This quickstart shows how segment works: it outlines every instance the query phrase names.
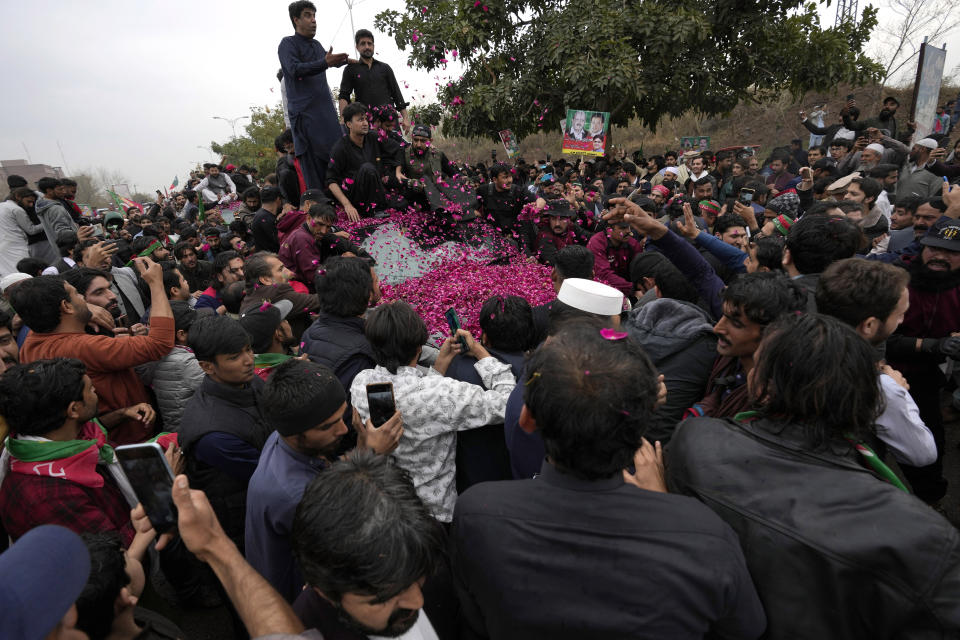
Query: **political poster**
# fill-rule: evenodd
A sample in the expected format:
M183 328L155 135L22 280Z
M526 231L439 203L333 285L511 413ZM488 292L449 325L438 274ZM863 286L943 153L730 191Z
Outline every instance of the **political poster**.
M519 154L519 146L511 129L507 129L499 131L499 135L508 157L511 158Z
M919 58L917 76L914 89L912 119L916 123L917 127L913 137L913 142L929 136L934 129L936 115L945 64L946 51L923 42Z
M691 151L697 151L701 152L710 148L710 136L688 136L681 138L681 147L684 152Z
M562 153L595 156L603 156L606 150L609 122L609 113L588 110L568 109L563 131Z

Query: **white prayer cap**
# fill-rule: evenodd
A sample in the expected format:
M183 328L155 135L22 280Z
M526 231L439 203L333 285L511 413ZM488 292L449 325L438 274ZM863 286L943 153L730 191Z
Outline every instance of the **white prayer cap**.
M16 272L7 275L0 279L0 293L5 292L7 288L12 285L32 277L28 274L20 272Z
M679 169L676 167L667 167L663 169L663 172L670 172L674 174L675 176L679 176Z
M885 148L880 144L876 143L872 143L867 145L865 149L874 151L879 154L883 154Z
M914 142L914 146L924 147L931 150L936 149L938 146L937 142L931 138L925 138Z
M578 310L603 316L609 316L618 315L623 309L623 294L611 286L590 280L578 278L566 278L563 282L557 296L558 300Z

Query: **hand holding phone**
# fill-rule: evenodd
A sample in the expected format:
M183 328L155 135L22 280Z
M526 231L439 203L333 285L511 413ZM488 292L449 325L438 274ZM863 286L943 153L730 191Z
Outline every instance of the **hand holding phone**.
M457 336L457 331L463 328L456 310L451 307L444 314L452 337L456 337L461 347L461 354L467 354L469 351L469 347L466 340L463 336Z
M174 477L171 467L160 446L155 442L116 447L115 451L118 461L138 500L142 504L153 527L160 534L177 526L177 511L172 498L172 488Z
M366 386L366 391L370 416L370 420L374 427L380 427L393 417L396 412L396 407L392 383L371 383Z

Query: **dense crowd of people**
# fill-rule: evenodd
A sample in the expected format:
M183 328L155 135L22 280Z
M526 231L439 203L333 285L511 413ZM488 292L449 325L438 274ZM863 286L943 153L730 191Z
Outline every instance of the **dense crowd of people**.
M466 164L434 147L432 128L411 122L393 70L374 56L374 34L356 33L357 61L317 43L315 5L303 0L289 6L295 32L278 47L289 127L276 139L277 171L262 177L248 165L209 164L193 172L183 190L92 220L77 207L75 180L10 178L0 213L0 632L3 638L184 638L191 610L221 608L229 618L223 638L868 638L948 638L960 635L960 534L946 516L944 405L960 406L954 367L960 356L960 185L960 141L950 149L951 119L917 140L915 123L898 124L894 97L871 119L849 100L833 126L802 122L819 140L758 153L752 148ZM390 269L365 240L391 226L427 252L445 242L488 264L544 265L556 297L544 305L491 287L477 313L443 335L427 326L425 311L381 288L379 274ZM121 468L115 446L159 444L171 474L176 526L158 531L154 501ZM346 67L335 104L325 71ZM456 295L437 304L461 310ZM376 392L393 396L386 413Z

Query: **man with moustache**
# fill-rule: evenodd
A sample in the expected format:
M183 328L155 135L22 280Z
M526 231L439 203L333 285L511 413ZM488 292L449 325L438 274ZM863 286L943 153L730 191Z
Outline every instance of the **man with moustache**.
M887 357L891 365L903 374L910 386L910 392L920 411L920 416L934 435L938 451L937 461L923 468L901 465L917 496L931 504L937 503L946 493L947 484L942 472L944 437L943 419L940 408L940 393L946 382L940 367L947 358L960 358L960 222L946 217L939 220L920 241L922 249L919 255L903 261L910 275L909 306L899 330L887 341Z
M576 244L585 246L589 238L589 234L573 220L575 213L568 201L563 199L549 201L545 209L540 213L546 224L541 227L536 238L534 249L539 261L545 264L553 266L560 250L567 246Z

